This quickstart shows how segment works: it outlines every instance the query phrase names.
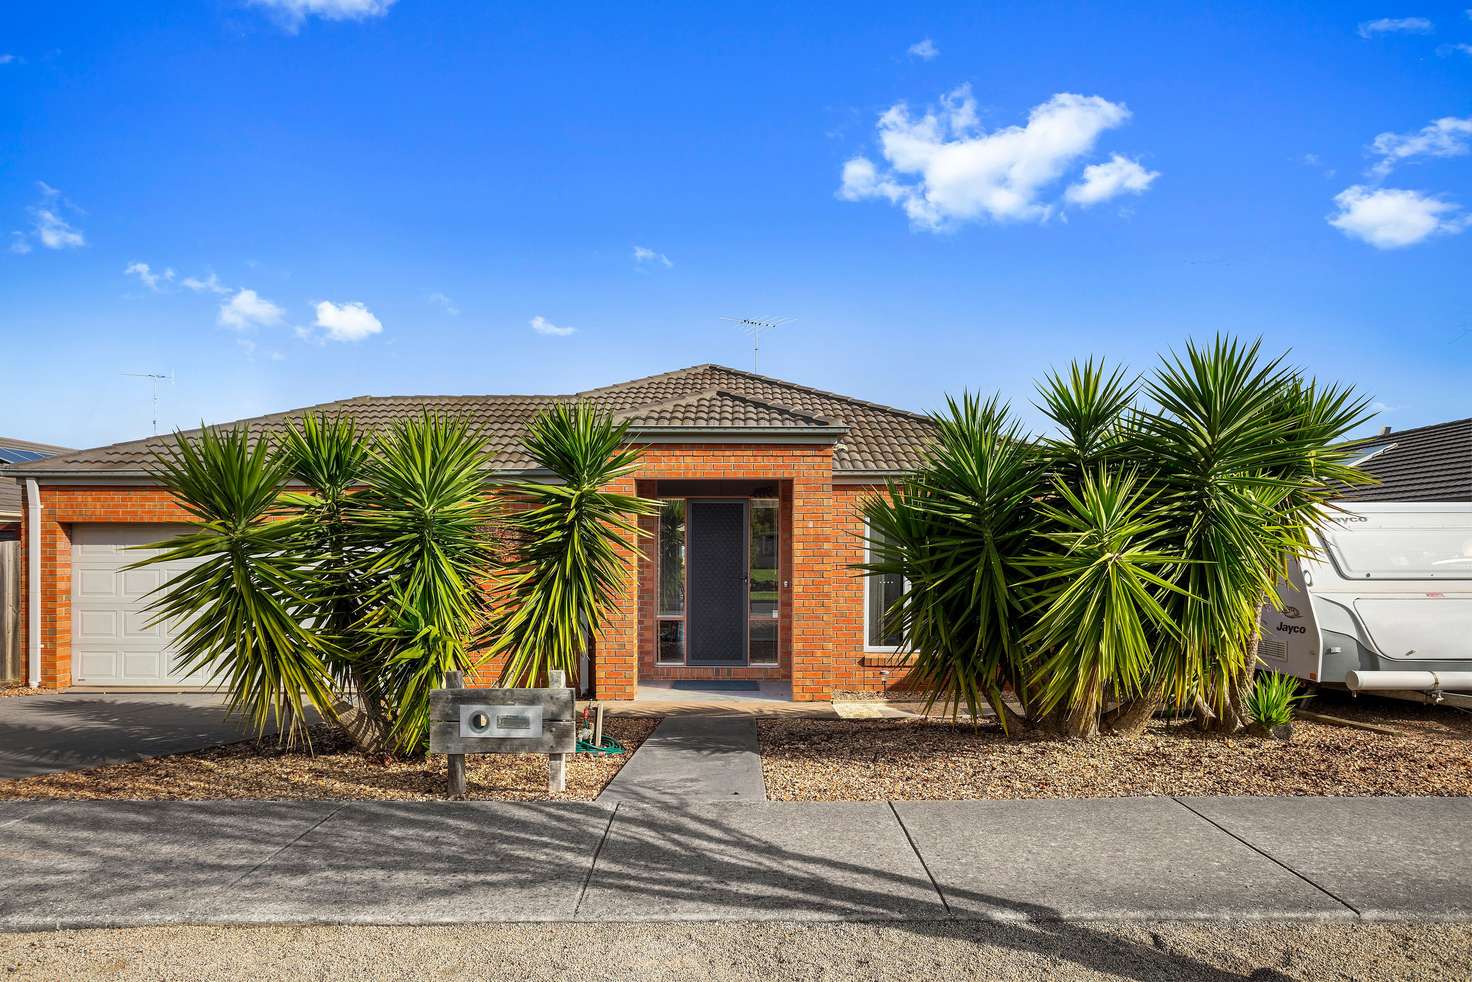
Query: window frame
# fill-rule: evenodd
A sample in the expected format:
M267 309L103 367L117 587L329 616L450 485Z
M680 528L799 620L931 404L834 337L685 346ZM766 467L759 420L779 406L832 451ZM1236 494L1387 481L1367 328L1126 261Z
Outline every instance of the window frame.
M656 532L655 607L654 657L656 666L671 667L682 667L688 665L688 573L689 499L684 497L661 497L661 510ZM662 607L664 526L663 515L663 502L680 501L683 507L681 523L682 537L681 549L682 611L679 615L667 615L660 612ZM662 659L661 630L666 621L682 624L680 635L680 656L678 660L666 660Z
M903 637L900 644L891 646L887 645L875 645L870 643L871 590L877 574L865 572L864 576L862 628L862 649L865 653L888 654L897 654L906 650L907 642ZM873 530L869 523L864 521L864 563L872 562L872 542ZM908 593L912 587L907 577L902 577L902 593Z

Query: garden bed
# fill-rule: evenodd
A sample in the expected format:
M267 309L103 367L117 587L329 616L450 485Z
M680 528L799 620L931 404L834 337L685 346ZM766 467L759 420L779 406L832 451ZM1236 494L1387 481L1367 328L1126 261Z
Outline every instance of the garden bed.
M994 799L1113 797L1144 795L1404 795L1439 796L1472 794L1472 715L1455 709L1378 700L1326 697L1306 708L1348 719L1392 728L1396 736L1299 719L1291 743L1243 736L1225 738L1158 721L1138 741L1107 737L1090 743L1051 738L1007 738L992 720L976 726L932 719L884 720L762 720L759 727L768 797L783 800Z
M197 752L0 782L0 799L292 799L369 800L444 799L446 787L446 762L441 754L415 761L361 753L337 730L321 725L314 729L315 754L248 742L232 744ZM547 791L547 756L530 754L466 756L468 799L531 800L590 800L595 798L657 725L659 719L610 716L605 722L605 736L619 741L626 753L605 755L580 753L568 757L566 791L555 795Z

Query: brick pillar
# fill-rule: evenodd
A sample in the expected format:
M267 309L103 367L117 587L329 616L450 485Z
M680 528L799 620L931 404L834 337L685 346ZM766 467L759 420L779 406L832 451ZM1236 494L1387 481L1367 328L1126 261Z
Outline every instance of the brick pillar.
M638 674L638 605L639 579L638 544L627 543L618 550L625 567L617 608L605 617L596 632L594 691L597 698L607 700L631 700L635 696ZM631 475L603 489L613 493L634 494L637 487Z
M832 699L835 668L834 605L838 553L835 543L837 531L832 483L831 450L824 446L799 468L793 479L792 504L792 603L793 635L791 675L794 701L822 701Z

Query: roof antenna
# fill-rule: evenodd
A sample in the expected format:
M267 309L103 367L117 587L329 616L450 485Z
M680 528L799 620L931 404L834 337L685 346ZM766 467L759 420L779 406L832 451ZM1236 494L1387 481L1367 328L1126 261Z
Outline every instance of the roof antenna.
M753 338L753 372L759 372L759 348L760 336L764 332L792 322L796 319L791 317L769 318L751 318L727 316L722 316L723 320L734 322L742 326L747 334Z
M149 373L122 373L126 376L148 379L151 383L152 407L152 435L158 435L158 413L159 383L164 382L173 382L173 374Z

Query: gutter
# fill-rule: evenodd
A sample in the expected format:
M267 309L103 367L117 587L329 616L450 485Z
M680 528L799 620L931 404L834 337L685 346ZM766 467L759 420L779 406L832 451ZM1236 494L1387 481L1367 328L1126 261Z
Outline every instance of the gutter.
M27 631L28 653L28 683L30 688L39 688L41 680L41 520L42 502L35 479L25 478L27 537Z

